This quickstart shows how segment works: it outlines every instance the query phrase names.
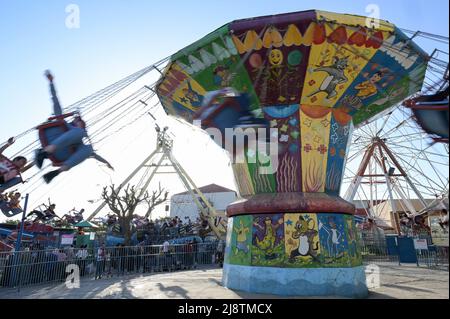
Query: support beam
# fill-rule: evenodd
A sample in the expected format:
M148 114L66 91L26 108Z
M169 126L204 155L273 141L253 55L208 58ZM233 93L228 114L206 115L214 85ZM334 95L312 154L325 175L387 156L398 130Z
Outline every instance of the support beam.
M407 182L413 190L417 196L422 205L425 207L427 206L425 201L423 197L415 186L410 179L407 173L405 172L400 164L392 153L383 141L380 138L379 143L379 144L383 149L392 161L403 175Z
M375 144L371 144L367 149L365 153L362 161L358 169L358 171L356 175L353 179L345 195L344 194L344 199L350 202L352 202L354 198L361 183L362 178L366 170L372 156L375 148Z
M145 165L147 163L159 152L160 152L160 148L158 148L148 156L131 174L117 187L116 187L114 191L117 192L133 178ZM102 202L86 220L90 221L93 218L106 206L106 201L102 201Z

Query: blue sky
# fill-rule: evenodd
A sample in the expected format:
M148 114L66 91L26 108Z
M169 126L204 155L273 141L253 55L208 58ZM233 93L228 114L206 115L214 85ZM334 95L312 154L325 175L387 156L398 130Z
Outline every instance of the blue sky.
M1 117L0 140L4 140L42 122L52 112L46 82L42 74L47 67L55 73L58 92L63 105L68 105L118 80L175 52L231 20L256 16L311 9L319 9L336 12L367 15L366 6L372 3L379 5L381 17L403 28L426 31L448 36L448 0L368 1L308 1L302 0L264 1L260 0L196 1L175 0L169 1L129 0L80 0L64 1L0 0L0 111ZM65 25L66 16L65 7L72 3L80 7L80 29L68 29ZM130 147L133 159L129 165L119 169L115 176L105 175L105 178L121 180L126 172L131 171L134 165L147 155L137 151L124 139L125 147ZM84 205L86 197L70 200L69 207ZM208 179L193 172L193 177L198 179L200 184L208 183ZM144 134L144 141L154 138L152 128ZM224 177L223 186L232 186L232 177ZM96 169L95 165L88 165L81 175ZM424 42L423 47L428 51L433 48ZM106 155L117 156L114 152L106 151ZM224 176L229 176L231 170L224 170ZM61 201L65 200L64 196L54 195ZM142 147L136 139L136 149ZM193 169L199 164L192 161ZM114 158L110 162L122 163Z

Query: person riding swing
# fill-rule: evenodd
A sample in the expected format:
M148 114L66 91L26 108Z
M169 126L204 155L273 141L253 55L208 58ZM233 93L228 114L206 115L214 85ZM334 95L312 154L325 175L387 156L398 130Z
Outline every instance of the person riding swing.
M35 154L35 161L36 165L39 169L42 168L43 163L46 158L52 159L52 157L55 153L68 148L73 148L73 152L69 155L60 163L58 163L59 169L48 172L43 177L46 183L50 183L53 179L61 173L69 170L89 158L93 158L107 165L110 169L114 170L109 162L94 152L92 145L83 143L83 138L87 138L86 124L79 115L76 115L71 123L69 123L63 120L67 130L53 140L47 145L42 144L43 148L37 150ZM66 117L62 112L62 109L58 99L53 81L54 78L48 69L45 74L49 82L52 99L55 118L60 119Z
M11 160L10 160L5 156L3 154L4 151L16 141L12 136L0 149L0 195L4 191L22 182L21 174L30 168L35 164L33 163L27 164L27 159L23 156L18 156Z

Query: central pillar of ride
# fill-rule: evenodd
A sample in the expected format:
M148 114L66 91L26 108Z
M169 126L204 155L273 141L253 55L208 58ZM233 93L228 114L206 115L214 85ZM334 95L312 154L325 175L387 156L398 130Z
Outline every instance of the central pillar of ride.
M350 205L336 198L305 193L286 193L273 196L269 195L256 196L248 201L234 204L229 207L228 234L223 275L223 284L227 288L256 293L285 295L286 296L345 296L359 298L368 296L364 269L356 242L353 217L349 212ZM316 204L307 209L309 201ZM328 212L318 213L319 207ZM246 208L246 203L252 208ZM260 205L267 205L264 209Z
M292 296L344 296L357 298L366 297L368 293L364 269L357 242L358 238L353 215L356 207L339 197L339 193L352 126L351 117L339 111L323 107L300 105L289 111L298 115L292 123L277 123L277 128L281 130L292 124L301 126L298 134L288 131L290 146L279 151L278 162L258 160L265 155L247 149L246 162L232 164L236 181L243 199L229 205L227 209L228 222L223 280L224 287L248 292ZM302 152L300 160L291 154L301 148ZM271 174L267 174L267 165L271 166Z

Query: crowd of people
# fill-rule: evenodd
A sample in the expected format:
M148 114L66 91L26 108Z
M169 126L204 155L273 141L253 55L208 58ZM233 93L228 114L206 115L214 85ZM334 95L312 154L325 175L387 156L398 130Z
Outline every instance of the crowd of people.
M176 216L172 218L166 218L158 219L154 221L150 220L148 225L149 233L153 234L162 238L174 238L182 236L191 235L200 235L199 233L201 229L207 227L207 223L203 223L198 217L194 222L188 216L183 223L182 219Z
M73 245L62 248L45 248L38 244L29 246L19 253L10 252L6 253L0 253L0 260L3 265L0 270L0 286L4 287L23 286L41 283L59 281L65 281L68 275L67 265L77 265L80 277L94 277L99 280L103 277L121 276L134 273L146 273L181 270L195 268L199 265L222 263L223 251L223 242L197 242L195 239L187 243L174 245L166 241L161 245L148 245L126 246L119 244L114 247L106 247L103 243L94 249L84 245L75 249Z
M145 234L144 239L147 244L159 244L163 242L167 239L174 239L187 236L193 236L195 235L203 237L209 233L209 228L208 223L198 218L193 222L188 216L183 220L177 216L172 218L168 217L153 220L140 216L135 215L132 221L132 233L137 232ZM115 234L119 235L123 233L117 217L115 214L109 214L104 219L100 218L97 220L98 224L106 225L108 234Z

